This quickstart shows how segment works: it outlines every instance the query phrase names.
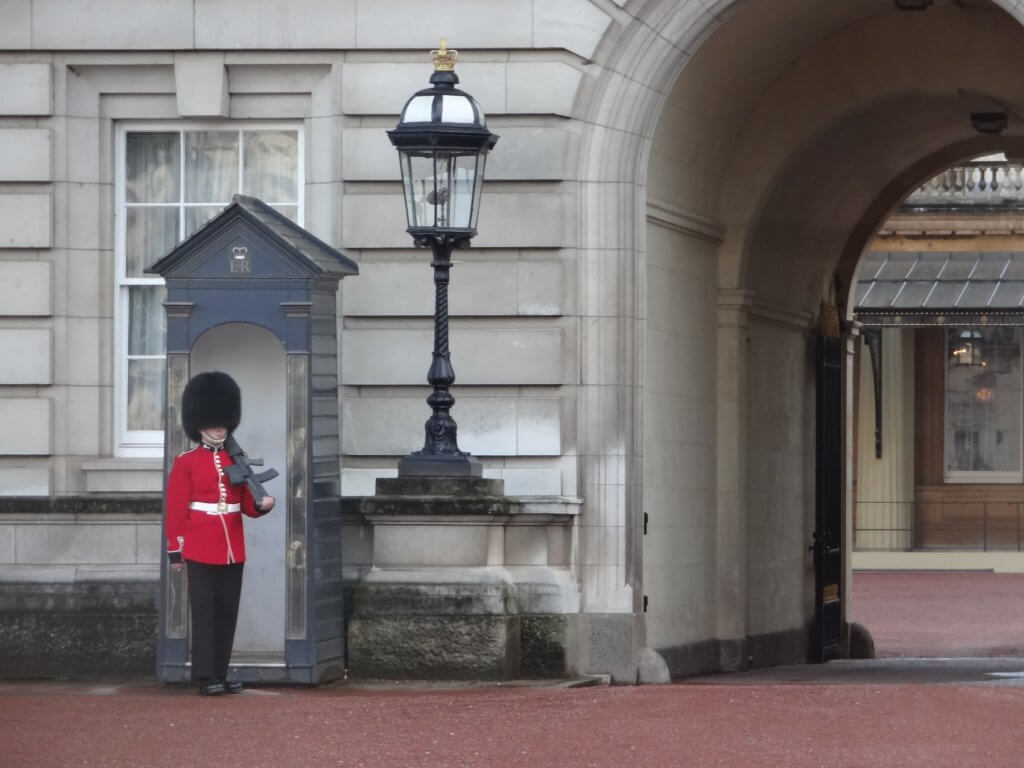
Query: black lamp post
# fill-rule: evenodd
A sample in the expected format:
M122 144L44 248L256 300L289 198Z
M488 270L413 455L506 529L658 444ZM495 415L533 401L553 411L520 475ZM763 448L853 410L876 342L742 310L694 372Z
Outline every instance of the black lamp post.
M432 248L435 289L435 303L433 359L427 377L434 390L426 400L434 411L426 423L424 448L400 459L399 476L479 477L483 471L480 462L457 447L457 425L449 412L456 399L448 392L455 379L449 353L448 312L447 296L452 249L467 246L476 229L486 155L499 138L487 130L483 112L471 96L455 87L459 80L453 69L458 51L448 50L443 39L439 50L431 51L435 69L430 79L431 87L417 92L406 102L396 129L386 132L399 153L409 235L413 236L415 246Z

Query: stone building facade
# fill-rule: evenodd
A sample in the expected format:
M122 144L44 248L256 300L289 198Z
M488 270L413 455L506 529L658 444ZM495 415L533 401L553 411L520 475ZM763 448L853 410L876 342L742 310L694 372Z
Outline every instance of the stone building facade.
M891 208L923 179L965 157L1019 148L1024 131L1012 116L1003 134L977 133L968 117L1019 99L1023 8L1019 0L938 0L919 13L882 0L515 0L428 4L397 0L98 0L87 5L54 0L0 0L0 495L0 564L7 611L38 620L39 605L93 610L92 596L154 585L159 561L160 425L145 420L159 367L158 284L136 271L156 244L180 238L266 171L279 209L360 264L360 277L346 281L338 315L344 496L364 496L420 438L431 307L429 269L404 232L398 167L384 132L430 71L424 53L444 37L460 52L458 74L501 138L489 161L478 236L452 272L452 345L461 440L522 504L555 504L569 531L559 558L506 545L501 565L481 564L481 573L538 563L571 585L563 599L565 669L635 680L642 649L653 649L674 674L803 659L814 614L814 375L811 336L823 299L843 307L860 254ZM353 517L343 544L352 583L370 573L376 559L369 524Z

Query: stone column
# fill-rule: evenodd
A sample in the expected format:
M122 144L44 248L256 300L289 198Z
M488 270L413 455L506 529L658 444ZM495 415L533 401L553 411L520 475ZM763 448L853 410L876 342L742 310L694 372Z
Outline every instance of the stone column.
M719 392L717 422L718 459L717 464L717 512L716 551L717 575L717 636L719 641L721 667L726 670L738 669L745 661L744 641L747 635L747 453L745 440L747 423L747 333L753 292L740 289L722 289L719 294L717 371Z

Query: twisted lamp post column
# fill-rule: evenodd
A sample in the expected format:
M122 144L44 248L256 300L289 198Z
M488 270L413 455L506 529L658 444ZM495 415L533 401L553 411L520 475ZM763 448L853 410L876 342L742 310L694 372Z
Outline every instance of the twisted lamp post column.
M417 243L431 247L433 255L431 265L434 271L435 298L433 355L427 378L433 389L426 402L432 409L432 414L425 423L425 436L423 449L405 456L399 463L399 475L443 475L480 476L482 469L478 460L459 449L457 441L457 423L449 413L456 400L448 389L455 381L455 374L450 358L449 337L448 289L451 265L451 252L457 242L445 237L435 238L422 238L427 242Z

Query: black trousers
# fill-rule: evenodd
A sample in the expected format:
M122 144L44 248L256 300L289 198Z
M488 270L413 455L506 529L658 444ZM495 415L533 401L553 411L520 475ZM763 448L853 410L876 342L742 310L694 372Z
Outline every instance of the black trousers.
M226 679L232 650L242 584L243 564L215 565L186 561L192 624L191 661L191 675L193 680Z

